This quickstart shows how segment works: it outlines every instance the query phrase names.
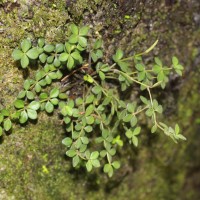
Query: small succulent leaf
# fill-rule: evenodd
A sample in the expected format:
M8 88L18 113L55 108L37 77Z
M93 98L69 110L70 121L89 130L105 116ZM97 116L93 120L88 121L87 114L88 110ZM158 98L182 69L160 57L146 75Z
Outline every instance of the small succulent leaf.
M20 120L19 120L21 124L23 124L28 120L28 116L26 111L25 110L21 112L20 116Z
M33 119L37 119L37 112L36 111L31 109L27 109L27 113L29 118L35 120Z
M21 50L17 49L15 49L12 54L13 59L16 60L20 60L24 54Z
M29 60L27 56L24 54L21 58L20 62L22 67L22 68L26 68L29 64Z
M54 51L55 47L54 45L48 44L44 46L44 51L48 53L50 53Z
M59 93L59 89L57 88L53 88L50 92L50 96L51 98L55 98L58 97Z
M3 126L3 127L5 131L9 131L12 127L12 123L10 119L8 118L4 121Z
M47 113L52 113L54 109L54 108L53 104L49 101L48 101L45 106L45 109Z
M28 39L26 39L22 41L21 44L22 51L25 53L31 48L31 41Z
M29 58L33 59L37 59L39 55L37 48L33 48L29 50L26 54Z
M32 101L28 106L28 108L34 110L38 110L40 107L40 102L38 101Z
M72 143L73 142L71 138L67 137L62 140L62 144L63 144L68 147L70 147Z
M18 99L14 102L14 106L18 109L24 108L24 101L19 99Z

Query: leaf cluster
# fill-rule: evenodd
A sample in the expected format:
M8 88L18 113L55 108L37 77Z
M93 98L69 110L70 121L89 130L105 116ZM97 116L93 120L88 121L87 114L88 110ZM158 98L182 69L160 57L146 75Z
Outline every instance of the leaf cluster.
M157 41L148 49L144 52L126 57L121 49L117 49L110 63L105 63L102 38L89 38L88 34L90 30L88 26L79 27L72 23L69 27L70 33L67 40L63 43L53 44L47 44L43 38L39 38L35 47L30 40L26 39L21 42L19 47L14 50L12 54L13 59L19 62L22 68L27 68L33 60L39 65L38 71L32 77L25 80L23 87L13 104L16 111L12 113L9 109L2 109L0 112L0 135L12 129L13 123L18 122L22 124L26 123L30 120L37 120L39 112L44 111L48 114L52 114L56 108L59 111L67 137L62 140L62 144L66 146L66 155L71 158L73 167L78 168L84 165L89 173L93 169L103 166L103 170L110 178L116 169L120 168L120 162L117 155L119 150L127 143L132 144L136 147L139 145L139 140L142 130L139 121L139 114L140 116L143 112L152 124L151 132L162 131L176 142L179 140L185 140L184 136L180 134L179 126L176 124L174 129L159 121L157 115L163 113L163 108L153 96L151 90L155 87L160 87L165 88L168 81L168 76L172 72L182 75L183 68L176 57L172 57L172 65L167 68L157 56L151 65L146 66L142 59L142 55L146 54L154 48L157 43ZM135 102L122 98L121 93L131 87L138 87L142 90L146 90L146 96L136 97ZM72 95L72 89L78 90L80 87L81 93Z

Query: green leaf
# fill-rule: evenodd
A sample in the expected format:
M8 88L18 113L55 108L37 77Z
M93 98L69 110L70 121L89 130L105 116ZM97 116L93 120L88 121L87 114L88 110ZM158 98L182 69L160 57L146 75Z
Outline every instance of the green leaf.
M93 116L87 116L86 119L86 123L90 125L93 124L95 120Z
M98 58L102 58L103 56L103 51L98 49L96 52L96 55Z
M94 44L94 49L98 49L101 48L102 44L103 43L101 39L97 39Z
M69 42L72 44L76 44L78 41L78 35L73 34L73 36L72 34L69 38ZM69 52L69 51L68 50L68 52Z
M124 122L130 122L133 116L132 114L127 114L123 119Z
M29 91L28 92L27 90L26 95L29 100L33 100L34 99L34 95L33 92Z
M50 96L51 98L55 98L58 97L59 93L59 89L57 88L53 88L50 92Z
M161 82L164 80L165 76L165 75L163 71L160 71L158 74L157 78L158 82L162 81Z
M83 79L88 82L91 83L95 82L94 81L94 80L91 76L87 74L88 75L84 75Z
M26 110L22 111L20 116L20 120L19 120L21 124L25 123L28 119L28 116L26 111L24 111Z
M127 72L130 71L129 68L129 64L125 62L120 61L116 64L118 64L123 72Z
M94 104L93 106L92 104L88 106L85 112L85 115L86 117L92 114L94 110Z
M97 159L99 156L99 152L97 151L95 151L91 153L90 157L91 161L93 159Z
M50 53L54 51L55 47L54 45L48 44L44 46L44 51L48 53Z
M55 58L53 63L55 67L59 67L61 64L60 60L56 57L57 58Z
M80 55L78 52L75 52L71 53L71 55L74 59L79 60L81 56Z
M97 168L100 167L100 163L98 159L93 159L95 160L91 160L92 165Z
M105 80L105 75L101 70L99 73L99 77L100 77L102 81Z
M158 65L154 65L153 68L153 72L157 74L162 70L162 67Z
M175 128L175 133L178 134L179 134L180 130L178 123L177 125L176 123Z
M172 58L172 62L174 66L177 66L179 62L177 57L173 56Z
M110 178L113 174L113 169L111 165L110 164L106 164L105 166L104 164L104 172L109 174L108 175Z
M87 46L87 39L84 37L79 37L78 42L80 46L85 47Z
M18 99L18 101L17 99L14 103L14 106L18 109L24 108L24 101Z
M137 124L137 120L136 116L133 116L130 122L131 127L133 127Z
M145 113L148 117L151 117L153 115L153 111L150 107Z
M22 51L25 53L26 52L31 48L31 44L30 40L26 39L22 41L21 44Z
M24 54L21 50L17 49L15 49L12 54L13 59L16 60L20 60Z
M24 89L27 90L29 89L31 84L30 85L30 80L25 80L24 85Z
M28 108L34 110L38 110L40 107L40 102L36 101L32 101L28 106Z
M127 137L127 138L131 139L133 135L133 132L129 129L128 129L125 134Z
M141 130L141 127L136 127L133 132L133 135L139 135Z
M71 24L70 27L71 32L76 35L78 35L78 28L75 24Z
M35 120L33 119L37 119L37 112L36 111L31 109L27 109L27 113L29 118Z
M41 93L40 95L40 99L42 99L43 100L48 98L48 94L46 93Z
M73 167L76 167L80 161L80 159L78 155L77 154L74 158L73 156L72 164L73 162Z
M29 64L29 61L28 57L24 54L21 59L20 63L21 63L22 68L26 68Z
M137 148L138 144L138 138L134 136L132 137L132 141L135 147L136 146Z
M0 122L1 124L4 119L4 116L1 112L0 115Z
M1 126L0 127L0 136L2 136L3 132L3 130Z
M97 55L93 52L91 52L91 57L94 63L95 62L99 59L98 58Z
M45 39L43 38L39 38L38 41L38 46L42 48L45 44Z
M89 173L92 169L92 164L90 160L86 163L86 168Z
M68 117L65 117L64 120L65 124L69 124L71 121L72 120Z
M92 88L92 92L95 94L99 94L102 90L100 86L95 86Z
M54 56L52 55L50 56L48 56L47 61L48 64L52 64L54 59Z
M118 161L114 161L112 164L112 165L115 169L119 169L120 167L120 163Z
M39 93L40 91L41 93L41 89L42 89L39 83L38 82L35 86L35 92Z
M39 55L39 54L36 48L33 48L29 50L26 54L29 58L33 59L37 59Z
M82 27L81 27L79 31L79 35L84 36L86 36L88 34L89 28L88 26L84 26Z
M4 126L5 131L9 131L12 127L12 123L10 119L9 118L5 120L3 124L3 128Z
M67 65L68 70L71 70L73 68L74 64L74 58L73 60L72 56L69 55Z
M2 115L6 117L10 116L9 115L9 111L6 109L2 109L1 112Z
M76 155L76 151L71 149L72 150L68 150L66 153L67 156L70 157L74 157Z
M53 98L49 101L54 105L58 105L59 101L57 98Z
M59 60L62 62L64 62L68 60L69 54L67 53L62 53L61 55L60 53Z
M93 129L92 126L87 126L83 129L87 132L92 132Z
M94 96L95 95L91 94L90 95L86 97L86 102L84 103L88 104L92 103L94 100Z
M121 49L117 49L115 56L116 61L117 60L121 60L123 58L123 54L124 54L122 50Z
M67 105L63 107L61 111L62 115L65 116L67 115L72 116L73 112L73 109L69 106Z
M135 110L135 105L133 103L129 103L128 102L127 107L128 112L133 113Z
M67 137L62 140L62 144L66 145L64 146L70 147L72 143L72 139L68 137Z
M76 105L79 106L83 104L83 99L79 97L76 99Z
M61 42L60 44L56 44L55 50L56 48L55 52L56 50L56 53L60 53L64 51L64 46Z
M86 137L81 137L81 140L83 144L88 144L89 143L89 139Z
M141 96L140 97L141 101L145 104L148 105L148 101L149 102L145 97Z
M159 66L162 66L162 64L161 60L157 57L154 58L156 64Z
M135 66L136 69L141 72L145 70L145 66L141 63L137 63Z
M161 105L160 105L154 110L157 112L161 114L163 111L163 109Z
M49 85L52 83L52 78L51 80L50 76L47 75L45 78L46 83Z
M45 72L42 70L41 70L37 72L35 77L36 79L36 81L38 81L42 79L45 75ZM41 84L40 83L40 85L41 85Z
M154 125L151 129L151 133L155 133L157 129L157 125Z
M143 72L138 73L138 81L143 81L144 80L146 75L145 71L141 71Z
M48 101L45 106L45 109L47 113L52 113L54 109L54 107L52 103Z

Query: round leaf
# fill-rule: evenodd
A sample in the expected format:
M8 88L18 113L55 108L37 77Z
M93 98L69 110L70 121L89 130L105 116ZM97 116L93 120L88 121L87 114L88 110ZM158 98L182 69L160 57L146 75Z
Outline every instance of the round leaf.
M12 127L12 123L10 119L9 118L5 120L3 126L5 130L5 131L9 131Z
M29 118L35 120L33 119L37 119L37 112L36 111L31 109L27 109L27 113Z
M54 109L54 107L52 103L48 101L45 106L45 109L47 113L52 113Z
M39 54L36 48L32 48L34 49L30 49L26 54L29 58L33 59L37 59L39 55Z
M14 59L15 60L20 60L24 54L21 50L17 49L15 49L12 54L12 56Z
M28 116L26 111L24 111L26 110L22 111L20 116L20 120L19 120L21 124L25 123L28 119Z
M29 61L28 57L24 54L21 59L20 63L21 63L22 68L26 68L28 66L29 62Z
M26 52L31 48L31 44L30 40L26 39L22 41L21 44L22 51L25 53Z

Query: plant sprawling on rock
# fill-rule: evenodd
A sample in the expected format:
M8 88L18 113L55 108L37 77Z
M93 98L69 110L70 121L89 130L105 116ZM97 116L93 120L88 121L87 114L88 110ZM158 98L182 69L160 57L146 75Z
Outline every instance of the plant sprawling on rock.
M152 50L157 43L157 41L148 49L142 53L136 54L130 57L124 57L123 51L119 49L114 54L110 63L104 63L104 58L102 46L102 41L100 38L94 39L88 37L89 27L85 26L81 27L71 24L69 37L65 43L53 44L47 44L43 38L38 39L37 45L34 47L28 38L22 41L19 48L14 50L12 56L15 60L19 61L22 68L26 68L32 63L39 64L39 68L34 77L29 79L25 80L23 88L19 93L14 103L15 111L11 108L4 109L0 110L0 134L11 130L14 122L25 123L29 120L35 120L38 116L38 112L45 111L48 113L53 113L55 109L59 109L62 121L68 136L61 141L67 148L66 155L72 158L73 167L84 165L88 171L103 165L103 171L112 177L114 170L120 168L120 162L115 157L118 147L122 147L125 142L138 146L138 138L142 128L138 124L138 117L142 112L151 119L152 125L151 132L154 133L159 129L175 141L181 140L185 140L185 137L179 133L179 127L176 123L175 128L170 127L163 123L158 121L157 114L161 114L163 110L162 107L152 95L151 90L156 87L161 86L163 89L168 81L168 76L171 71L174 71L181 76L183 68L176 57L172 57L172 63L170 67L166 67L158 57L155 58L153 63L146 67L142 60L142 56ZM135 101L124 99L122 93L131 87L137 87L137 84L147 97L139 96Z

